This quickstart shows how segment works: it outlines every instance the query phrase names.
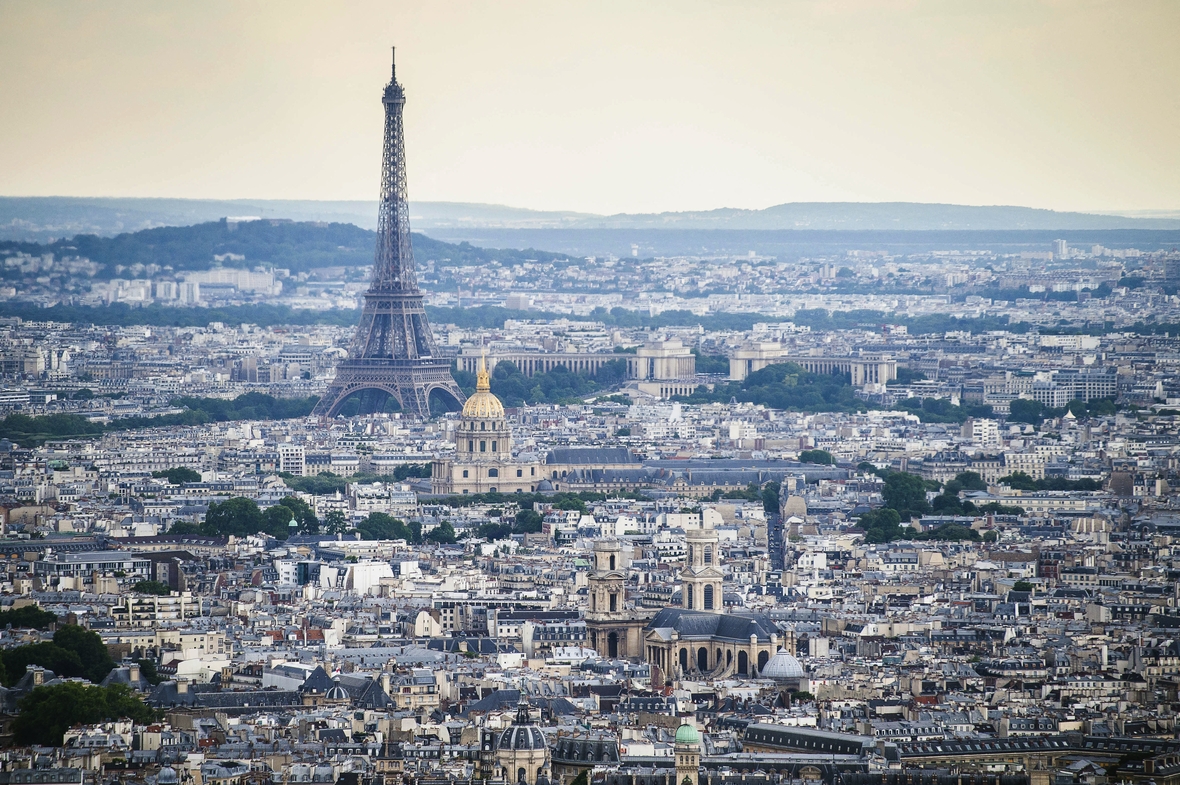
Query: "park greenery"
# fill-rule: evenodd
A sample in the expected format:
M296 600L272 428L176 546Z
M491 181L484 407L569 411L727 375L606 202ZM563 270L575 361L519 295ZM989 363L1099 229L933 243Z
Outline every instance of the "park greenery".
M129 718L140 724L148 724L156 719L156 713L125 685L115 684L106 688L77 682L64 683L37 687L20 701L18 715L11 725L15 744L23 745L61 746L66 730L76 725L88 725L121 718Z
M491 374L491 391L507 407L517 407L526 404L564 403L579 402L587 396L602 390L615 387L626 379L627 365L625 358L606 362L595 374L574 373L563 366L558 366L548 372L535 374L531 377L526 376L510 361L497 362ZM469 395L475 391L476 375L453 368L452 372L458 384Z
M863 513L859 518L859 525L865 532L865 541L869 543L884 543L901 539L955 541L988 539L969 527L955 522L944 523L925 532L915 533L900 526L902 521L926 515L954 517L987 514L1021 515L1025 510L1016 506L1007 506L994 502L978 506L960 497L963 492L986 491L987 485L979 473L970 471L958 474L939 489L938 482L924 480L917 475L885 469L875 471L884 481L883 496L885 500L885 507ZM929 503L926 498L927 491L941 490Z
M964 403L958 406L952 405L949 400L941 398L926 398L914 397L900 400L897 405L901 410L915 413L923 423L963 423L969 418L989 418L993 416L993 408L989 405Z
M800 452L798 460L802 463L822 465L835 465L836 461L834 456L826 450L820 449L813 449Z
M201 476L199 472L187 467L173 467L166 470L152 472L152 477L159 479L166 479L170 484L179 485L186 483L195 483L201 481Z
M295 496L288 496L275 505L262 511L254 500L244 497L233 497L221 502L210 503L203 523L199 526L199 533L208 536L245 536L257 534L265 534L284 540L292 533L292 527L299 534L315 534L320 532L320 523L308 504ZM293 519L297 522L295 528L289 525Z
M171 589L165 584L161 582L153 580L141 580L132 585L132 591L147 594L159 596L167 596L171 593Z
M1096 480L1085 478L1077 480L1071 480L1061 477L1053 477L1036 479L1024 472L1017 471L998 479L998 483L1009 487L1015 490L1028 491L1097 491L1102 489L1101 483Z
M115 666L100 636L96 633L75 625L65 625L56 630L51 641L44 641L10 648L0 653L0 678L6 686L12 686L25 674L28 665L36 665L50 670L60 677L82 677L94 683L101 682Z
M14 629L47 629L57 621L58 617L52 612L43 610L35 605L26 605L19 608L0 611L0 628L12 627Z
M754 482L749 483L745 489L739 489L723 491L717 488L709 498L710 501L715 503L727 499L739 499L762 503L764 511L768 514L779 514L781 487L780 483L772 481L760 486Z
M702 353L696 348L690 350L695 357L695 369L697 373L702 374L728 375L730 371L728 358L722 355L710 355Z
M1064 416L1067 412L1078 418L1114 415L1119 408L1112 399L1105 398L1086 401L1078 399L1070 401L1066 406L1058 408L1048 407L1038 401L1027 399L1016 399L1011 402L1007 421L1039 425L1046 419L1056 419Z
M856 397L848 374L818 374L807 372L795 363L782 363L768 366L747 376L744 380L716 385L712 392L702 385L690 396L675 399L689 403L700 404L734 400L762 405L775 409L824 412L841 412L862 411L868 408L868 403Z
M251 391L231 400L195 397L181 397L172 401L171 405L184 409L179 413L149 417L132 417L115 420L107 424L90 421L85 417L73 414L54 414L39 416L11 414L0 421L0 437L28 446L37 446L48 440L96 437L105 433L149 427L169 427L241 420L274 420L304 417L310 413L319 398L280 398Z
M318 495L329 495L345 491L347 484L383 482L401 482L411 478L427 478L431 476L431 464L403 464L395 467L392 473L388 474L358 473L347 478L330 472L323 472L317 475L298 476L288 473L279 474L288 488L296 491Z

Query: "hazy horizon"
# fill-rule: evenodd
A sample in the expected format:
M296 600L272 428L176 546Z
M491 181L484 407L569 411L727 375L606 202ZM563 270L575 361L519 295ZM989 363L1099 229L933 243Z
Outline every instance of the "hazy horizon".
M0 190L4 195L243 200L373 201L377 195L382 124L379 94L389 72L389 46L398 45L398 77L407 90L406 137L411 201L472 203L603 215L763 208L798 202L903 202L979 206L1012 206L1102 214L1180 211L1180 150L1172 130L1180 119L1180 56L1169 33L1180 28L1180 5L1158 0L956 4L910 1L750 2L625 4L355 3L345 7L306 3L163 5L141 2L0 4L0 98L9 109L0 118Z

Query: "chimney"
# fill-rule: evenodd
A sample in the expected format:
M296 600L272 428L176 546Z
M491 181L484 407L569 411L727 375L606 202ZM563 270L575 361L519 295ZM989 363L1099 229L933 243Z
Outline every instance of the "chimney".
M44 682L44 668L31 665L27 667L33 672L33 682L34 686L41 686Z
M184 681L178 680L176 684L177 694L188 694L188 682Z
M138 663L133 663L129 665L129 680L134 684L139 682L140 678L140 667Z

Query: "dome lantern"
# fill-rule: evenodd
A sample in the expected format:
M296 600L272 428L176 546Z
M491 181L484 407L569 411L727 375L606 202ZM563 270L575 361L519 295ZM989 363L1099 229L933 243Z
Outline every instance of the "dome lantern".
M477 377L476 391L464 404L462 414L464 418L475 419L499 419L504 417L504 407L497 397L490 390L490 375L486 367L486 357L481 354Z

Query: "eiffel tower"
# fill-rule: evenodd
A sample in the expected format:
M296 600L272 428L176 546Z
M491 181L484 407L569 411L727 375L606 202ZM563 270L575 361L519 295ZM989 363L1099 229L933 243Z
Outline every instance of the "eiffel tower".
M381 193L374 264L369 289L365 292L361 318L347 359L338 364L335 379L312 413L330 418L339 414L347 401L357 399L357 413L381 412L393 398L405 412L429 418L432 404L450 410L459 408L466 398L450 374L450 362L438 355L417 282L410 232L402 115L405 102L404 88L396 81L396 66L383 94L385 119Z

